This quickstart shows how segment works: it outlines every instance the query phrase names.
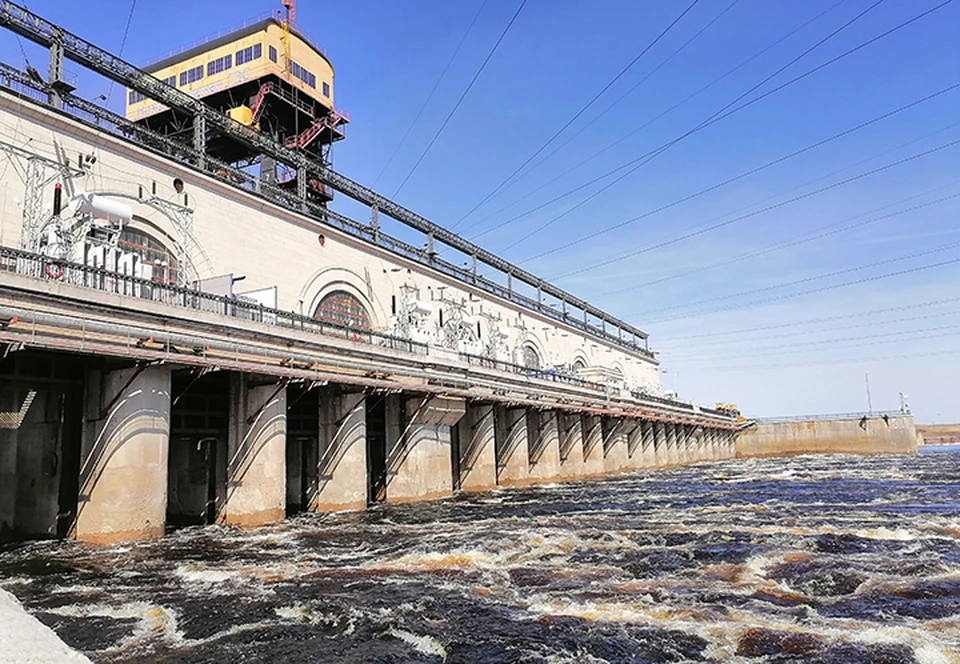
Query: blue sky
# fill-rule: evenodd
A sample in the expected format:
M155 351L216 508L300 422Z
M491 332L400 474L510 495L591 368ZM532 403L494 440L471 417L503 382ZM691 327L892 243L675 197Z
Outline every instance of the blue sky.
M571 191L689 132L737 98L746 103L939 5L942 0L700 1L510 184L461 222L462 218L563 126L689 6L690 2L529 0L456 113L396 197L399 202L651 332L652 346L662 352L664 385L700 402L735 401L749 415L858 411L867 408L866 373L875 409L895 409L899 392L906 392L919 422L960 422L960 223L960 87L686 201L679 201L960 83L960 2L952 2L681 140L601 193L614 177ZM336 104L351 114L348 139L334 148L336 169L390 196L397 190L520 5L520 0L381 1L339 3L300 2L298 21L334 63ZM280 6L265 0L138 2L122 54L135 64ZM33 1L30 9L115 52L120 49L130 3ZM0 36L2 60L22 66L23 54L11 33ZM110 91L109 82L85 76L79 92L91 100ZM26 57L43 69L44 54L25 43ZM333 206L360 217L364 212L339 199ZM123 92L113 87L109 105L121 110ZM412 128L411 123L436 84L435 93ZM753 92L747 92L816 45Z

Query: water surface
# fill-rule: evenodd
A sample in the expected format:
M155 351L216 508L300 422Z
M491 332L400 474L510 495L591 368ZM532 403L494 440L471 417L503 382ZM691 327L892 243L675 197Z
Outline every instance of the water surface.
M300 516L273 527L244 532L222 527L187 528L156 542L98 548L71 542L36 542L0 550L0 584L69 644L99 662L508 662L527 663L678 662L957 663L960 649L960 448L941 448L910 457L801 457L713 463L641 473L611 480L507 490L419 505L381 506L362 513Z

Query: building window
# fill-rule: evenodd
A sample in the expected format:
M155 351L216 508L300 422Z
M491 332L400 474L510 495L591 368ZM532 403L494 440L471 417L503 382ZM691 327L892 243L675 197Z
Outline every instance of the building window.
M202 79L204 74L202 64L180 73L179 83L181 87L193 83Z
M162 83L172 87L176 87L176 75L165 78L163 80L162 78Z
M330 87L329 83L323 81L322 86L322 92L324 96L329 98L330 96Z
M268 46L268 52L269 58L272 62L277 63L278 61L278 54L277 49L273 46Z
M237 66L260 58L262 54L262 45L258 43L252 46L240 50L236 52L235 62Z
M527 344L522 347L522 364L525 368L537 370L540 369L541 363L540 357L536 349L531 344Z
M337 290L323 297L313 316L318 319L342 325L357 328L370 329L370 322L369 317L362 303L353 295L347 291Z
M145 95L133 90L129 90L128 105L132 105L140 102L146 99Z
M208 62L207 67L207 76L211 76L222 72L231 68L232 66L232 53Z
M314 89L316 88L316 79L315 75L304 68L294 61L290 61L290 71L292 75Z

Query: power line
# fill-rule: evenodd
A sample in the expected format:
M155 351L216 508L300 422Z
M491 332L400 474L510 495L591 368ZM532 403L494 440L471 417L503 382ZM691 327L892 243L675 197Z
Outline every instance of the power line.
M773 252L811 242L874 223L912 212L960 197L960 193L946 196L907 208L837 228L837 223L829 224L815 231L797 236L788 241L762 248L758 250L707 265L677 273L658 279L605 292L596 297L603 297L658 284L675 279L707 271ZM898 204L893 203L850 218L854 219ZM959 181L955 181L938 189L956 185ZM914 198L925 194L918 194L908 198Z
M637 216L620 223L613 228L621 227L649 217L777 165L903 112L959 88L960 81L941 90L828 137L735 176ZM701 232L694 233L693 229L699 228L694 225L689 233L682 234L657 244L623 254L554 276L552 279L558 279L578 274L621 261L649 251L693 237ZM701 226L704 232L718 228L723 225ZM957 126L955 122L944 129L948 129ZM933 134L927 134L923 138Z
M922 13L917 15L837 56L774 88L701 124L669 142L595 179L591 183L598 181L624 168L633 165L628 171L596 192L558 216L546 222L533 231L506 247L504 251L527 239L580 207L622 180L663 152L693 134L724 119L793 84L825 68L879 40L907 26L954 1L946 0L940 4ZM591 233L569 242L520 261L520 265L608 233L632 222L628 221Z
M960 258L956 258L931 264L924 265L883 274L840 283L787 294L783 294L769 298L723 307L703 310L669 318L658 319L650 322L655 323L669 322L692 317L718 313L751 307L761 304L766 304L811 294L823 292L900 276L960 263Z
M593 126L605 115L672 60L688 46L732 9L741 0L734 0L730 4L688 39L684 43L596 116L548 154L544 155L531 169L515 178L505 186L504 190L515 184L534 171L563 149L588 129ZM482 202L453 226L458 224L484 202ZM581 168L588 159L572 169ZM465 231L477 225L471 224ZM539 187L534 191L539 191Z
M726 295L717 296L707 299L653 310L647 313L657 313L676 310L723 300L727 300L793 286L842 275L929 255L955 248L960 246L960 241L958 241L927 250L899 256L857 266L842 269L777 284Z
M800 362L769 364L739 365L721 365L707 366L697 365L698 370L711 371L721 370L726 371L737 371L763 369L803 368L817 366L830 366L842 364L853 364L869 362L937 356L952 355L960 353L960 349L949 350L874 356L819 361L810 359Z
M556 139L585 112L608 90L622 77L656 44L700 1L694 0L691 4L648 44L611 80L569 120L529 157L478 203L452 225L451 230L455 228L490 199Z
M660 346L659 350L665 354L669 353L671 357L676 357L677 351L681 355L685 355L687 350L736 344L743 344L767 341L771 339L779 339L802 336L821 335L841 331L891 325L907 322L912 322L960 315L960 310L944 312L869 322L823 329L803 330L759 337L726 339L715 339L698 343L684 343L675 351L671 351L668 346ZM673 340L675 339L668 339L668 343Z
M654 117L574 166L523 196L490 215L481 219L481 222L497 215L529 197L575 170L579 170L586 164L634 135L645 128L707 90L767 52L834 9L846 0L839 0L835 4L784 35L764 48L681 100ZM563 195L474 235L470 240L474 240L511 222L527 216L580 189L580 187ZM480 222L476 222L465 230L472 228Z
M373 182L374 188L396 156L420 118L461 49L467 38L473 29L480 15L487 4L487 0L483 0L467 29L440 74L429 93L422 104L394 150Z
M809 347L813 346L832 349L844 348L853 343L857 346L877 345L895 342L908 342L955 335L954 333L946 334L926 334L932 332L940 332L960 328L960 324L951 324L917 329L810 341L803 341L752 348L745 352L743 348L695 352L690 354L663 352L673 358L692 360L708 358L733 359L744 357L759 357L798 352L809 352ZM912 335L920 335L920 338L906 338Z
M441 134L466 97L509 31L528 0L522 0L518 8L500 35L498 39L488 54L462 94L418 159L391 197L395 198L399 193L416 170Z
M719 331L682 336L671 336L671 341L709 338L713 338L717 336L763 331L851 319L867 317L873 315L904 311L950 304L960 303L960 297L953 297L910 304L825 317L816 318L786 323L773 324L735 330Z
M137 0L132 0L121 42L117 55L118 57L122 56L128 36L137 2ZM114 81L111 79L107 94L106 96L105 105L109 105L110 100L114 86Z

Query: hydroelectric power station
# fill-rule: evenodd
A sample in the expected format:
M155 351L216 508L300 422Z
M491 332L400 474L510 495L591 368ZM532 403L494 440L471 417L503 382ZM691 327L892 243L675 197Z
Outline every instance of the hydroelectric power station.
M643 331L485 250L330 168L330 149L344 137L348 116L334 107L334 69L324 53L296 26L292 8L140 69L14 3L0 1L1 26L50 50L47 72L0 65L0 407L0 529L5 537L72 537L100 543L160 536L170 525L197 523L266 524L298 511L358 510L373 502L422 500L505 485L583 478L734 456L737 421L731 413L681 401L660 390L658 360ZM126 88L126 113L121 116L81 97L63 71L68 59ZM352 219L328 207L336 195L367 205L368 219ZM419 245L390 236L380 225L387 217L422 235Z

